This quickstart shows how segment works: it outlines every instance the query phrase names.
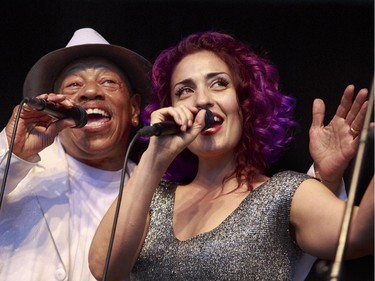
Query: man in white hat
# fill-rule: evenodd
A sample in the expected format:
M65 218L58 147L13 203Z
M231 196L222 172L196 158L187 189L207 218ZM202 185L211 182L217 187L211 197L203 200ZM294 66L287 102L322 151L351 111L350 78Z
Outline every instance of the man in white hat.
M25 80L23 93L25 97L37 97L67 108L78 105L87 112L87 124L81 128L74 128L76 123L69 119L56 120L43 112L24 107L18 124L5 193L0 212L0 280L14 281L74 280L78 281L95 280L90 273L87 260L89 247L94 233L103 215L118 194L123 164L129 141L140 124L140 111L150 91L149 71L152 65L141 56L125 48L109 44L104 38L93 29L85 28L76 31L66 47L49 53L43 57L32 67ZM0 156L1 160L0 173L4 176L4 165L13 130L18 106L5 129L0 134ZM136 154L133 159L128 161L127 170L130 174L136 165Z

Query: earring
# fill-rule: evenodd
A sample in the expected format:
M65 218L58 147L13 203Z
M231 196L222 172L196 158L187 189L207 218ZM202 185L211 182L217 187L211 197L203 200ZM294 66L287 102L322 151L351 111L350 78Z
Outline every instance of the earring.
M135 127L136 127L140 124L139 123L138 119L133 119L132 121L132 125Z

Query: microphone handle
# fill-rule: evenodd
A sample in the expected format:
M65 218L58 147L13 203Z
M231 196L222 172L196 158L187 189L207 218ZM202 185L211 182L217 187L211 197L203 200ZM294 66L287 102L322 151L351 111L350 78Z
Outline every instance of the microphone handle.
M153 135L157 136L162 135L171 135L176 134L180 132L180 128L175 122L171 121L165 121L163 122L157 123L152 126L153 128Z
M43 99L33 98L26 98L26 102L28 106L39 111L41 111L59 120L66 118L70 118L74 120L76 124L75 128L80 128L85 126L88 120L87 112L82 108L78 106L74 106L68 109L63 107L59 107L51 103L50 103Z
M162 122L156 123L150 126L148 126L144 127L139 130L138 131L138 135L144 137L158 136L169 135L178 134L180 131L180 126L178 126L175 122L171 121L164 121ZM205 127L201 130L205 130L211 127L214 122L214 116L212 112L208 109L206 109L205 120Z

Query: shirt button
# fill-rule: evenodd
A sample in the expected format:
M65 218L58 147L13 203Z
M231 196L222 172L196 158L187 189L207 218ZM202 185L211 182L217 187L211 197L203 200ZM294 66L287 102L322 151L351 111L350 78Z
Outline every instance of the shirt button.
M61 281L65 279L66 275L65 270L62 268L60 268L56 270L55 275L56 280L57 280Z

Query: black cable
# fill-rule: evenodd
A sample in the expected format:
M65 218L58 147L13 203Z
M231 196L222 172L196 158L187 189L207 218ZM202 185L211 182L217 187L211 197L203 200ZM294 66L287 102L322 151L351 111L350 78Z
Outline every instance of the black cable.
M138 138L139 134L138 131L130 142L128 146L124 161L121 177L119 191L118 199L113 224L110 242L109 243L106 261L103 273L103 281L105 281L108 270L114 239L119 213L126 174L130 177L130 173L128 172L127 165L130 152L133 146L135 141ZM1 208L2 201L5 191L5 187L9 170L11 158L12 156L16 134L20 116L21 111L23 106L27 101L27 99L23 99L20 104L16 116L8 152L7 160L4 171L4 174L0 191L0 210Z
M5 187L9 170L11 158L12 156L16 134L20 116L20 114L22 110L23 104L26 103L26 99L23 99L20 104L16 115L12 134L11 139L9 146L9 152L8 150L7 160L4 171L4 174L0 191L0 209L1 211L2 202L5 191Z
M106 261L103 273L103 281L105 281L108 270L114 239L119 213L126 174L131 175L128 171L127 166L129 155L132 148L136 139L137 139L139 135L137 132L128 145L127 152L125 156L121 177L119 191L118 199L115 213L110 241L107 254ZM11 158L12 156L16 134L20 116L21 111L24 104L26 103L27 99L23 99L21 102L16 115L12 134L8 152L7 161L4 170L4 174L0 191L0 210L1 208L2 201L5 191L5 187L9 170Z
M124 161L121 177L121 178L118 197L113 223L111 235L108 247L106 259L104 268L103 270L102 281L105 281L107 276L110 260L112 250L114 241L117 224L120 209L123 192L124 189L125 173L130 152L133 146L135 141L138 137L139 136L139 132L137 132L130 142L128 146ZM130 173L129 176L130 178Z

